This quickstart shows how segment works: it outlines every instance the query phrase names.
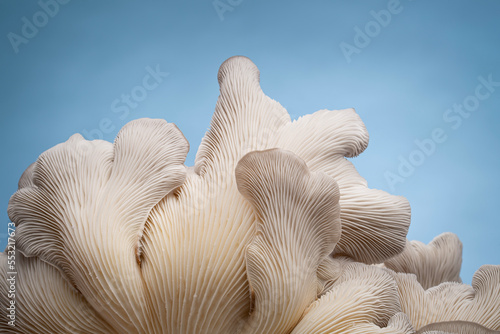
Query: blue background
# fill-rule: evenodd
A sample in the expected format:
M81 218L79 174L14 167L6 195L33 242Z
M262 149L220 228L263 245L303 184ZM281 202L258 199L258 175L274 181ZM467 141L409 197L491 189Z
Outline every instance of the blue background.
M500 1L458 1L402 0L386 26L374 25L372 12L388 9L390 1L300 1L220 0L230 9L219 15L212 0L156 1L68 1L44 24L37 1L4 0L0 4L0 95L0 143L2 151L0 169L0 247L5 246L8 217L6 211L9 198L17 188L17 182L24 169L44 151L65 140L74 133L85 131L95 137L104 118L103 138L111 141L126 122L140 117L163 118L178 125L192 145L186 164L192 165L197 148L209 124L218 94L217 71L223 60L234 55L247 55L261 70L261 84L265 93L280 102L294 118L325 108L334 109L354 107L363 119L370 133L370 144L367 150L353 162L372 187L407 197L412 205L412 223L408 238L428 242L435 236L448 230L458 234L464 245L462 279L470 283L473 272L482 264L500 264L499 217L496 210L499 206L500 86L454 129L443 117L448 109L474 94L480 76L500 82ZM434 128L442 128L447 138L402 182L391 187L386 178L387 171L397 173L401 158L417 157L415 140L429 139ZM170 74L123 118L110 107L113 102L143 83L147 66L157 67ZM9 32L22 36L23 18L42 20L38 32L15 50L9 39ZM369 27L372 38L347 59L341 49L341 42L354 46L357 27L362 31Z

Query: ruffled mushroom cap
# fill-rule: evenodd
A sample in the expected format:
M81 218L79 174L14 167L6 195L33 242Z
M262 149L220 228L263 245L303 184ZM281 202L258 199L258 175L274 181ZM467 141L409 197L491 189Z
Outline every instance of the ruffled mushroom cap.
M443 282L461 282L460 276L460 272L462 260L462 244L456 235L448 232L440 235L435 238L427 245L419 241L408 241L405 250L400 254L386 261L384 266L397 272L415 274L422 287L425 289L438 285Z
M116 331L129 332L154 332L155 323L152 319L147 290L143 283L140 265L140 242L145 221L152 207L184 181L186 173L183 163L188 150L188 143L175 125L159 120L142 119L128 123L119 133L114 144L102 141L86 141L79 135L72 136L67 142L58 145L42 154L33 166L29 168L20 181L21 188L13 195L9 203L8 212L12 221L16 223L17 249L26 256L36 257L60 270L64 277L88 302ZM44 286L39 283L33 279L33 289L40 289Z
M346 266L342 275L328 292L310 306L305 315L292 332L292 334L339 333L353 334L370 333L413 334L414 330L405 315L401 313L401 308L399 304L396 284L392 277L385 270L372 266L368 266L357 263L353 263Z
M315 117L291 122L289 115L281 105L264 94L259 86L259 71L251 61L244 57L232 57L222 64L218 74L220 94L210 128L201 144L196 157L194 169L189 172L184 184L153 208L146 224L143 241L143 277L153 296L155 318L161 322L161 326L173 332L180 331L203 333L233 332L247 322L252 307L247 269L247 247L253 241L259 221L254 208L238 191L234 171L238 162L249 152L277 148L287 149L303 160L310 171L323 173L331 177L336 175L344 186L346 203L345 219L342 223L342 235L334 250L348 256L368 262L381 262L403 250L410 218L409 205L405 199L367 188L366 183L344 157L358 155L366 146L368 137L363 124L353 110L318 112ZM342 203L342 187L339 180L340 199ZM350 193L347 189L350 184L354 190Z
M418 330L425 326L433 323L451 321L464 321L476 323L492 330L500 330L500 265L484 265L473 275L472 286L458 283L443 283L427 290L423 289L413 274L394 274L398 287L399 298L403 312L407 314L414 327Z
M444 322L436 323L425 326L419 330L416 334L489 334L500 333L500 331L494 331L482 326L471 322L457 321L453 321L451 322Z
M99 315L99 311L93 308L82 295L67 282L56 268L43 262L38 257L26 258L18 252L15 257L15 267L19 269L16 274L8 274L7 253L0 253L0 296L0 304L3 316L0 322L0 333L48 333L69 334L73 333L102 334L111 334L118 333ZM13 318L6 317L10 312L9 307L14 310ZM8 320L14 320L15 327L8 325ZM12 295L16 297L11 298L15 303L11 304L7 296ZM10 288L11 283L15 288ZM7 310L7 314L3 313Z
M20 318L25 333L66 332L61 323L79 315L75 308L83 305L82 317L74 321L68 331L120 333L305 333L327 332L364 333L414 333L401 310L396 286L388 270L350 262L381 263L404 250L410 219L410 208L406 199L371 189L346 158L360 154L368 145L368 134L355 110L319 111L292 122L285 108L262 93L257 67L245 57L232 57L222 64L218 75L220 94L210 128L202 142L193 169L183 166L189 145L176 126L163 121L143 119L131 122L122 129L113 144L102 141L86 141L78 134L44 153L21 177L20 187L9 203L9 216L16 224L19 269L26 293L20 295L20 309L26 311ZM77 306L68 306L57 322L57 303L44 308L39 305L44 298L64 300ZM5 280L0 283L2 291L8 288ZM93 324L84 324L86 313ZM4 304L8 301L3 294L0 299ZM51 277L49 281L37 277Z
M347 257L335 257L329 256L321 262L317 272L320 285L320 290L318 295L322 295L329 291L335 282L341 277L345 270L346 266L354 262L351 258Z
M310 173L305 163L291 152L275 149L273 150L252 152L244 156L237 165L235 174L239 190L255 209L259 220L256 234L247 251L247 274L255 304L250 318L244 328L244 333L289 333L300 319L307 308L316 298L318 290L317 270L320 264L333 250L340 237L340 209L338 203L339 194L337 185L333 179L321 173Z
M210 128L203 140L196 156L195 171L201 175L216 173L226 170L232 171L236 164L243 155L251 151L278 148L289 150L304 160L311 171L320 171L334 178L339 185L342 227L342 236L334 252L368 264L379 263L400 253L405 248L406 236L410 222L410 206L405 198L391 195L379 190L368 189L366 182L345 157L353 157L362 153L368 144L368 134L364 125L353 109L329 111L322 110L292 122L286 110L277 102L266 96L262 91L259 84L260 73L256 66L247 57L231 57L220 66L218 77L220 88L220 94Z

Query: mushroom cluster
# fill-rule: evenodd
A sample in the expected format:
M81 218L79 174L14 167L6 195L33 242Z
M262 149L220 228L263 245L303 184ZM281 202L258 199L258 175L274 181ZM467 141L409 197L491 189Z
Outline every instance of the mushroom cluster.
M261 91L258 68L246 57L233 57L222 63L218 75L220 94L211 124L197 153L194 168L183 165L190 145L175 125L159 119L138 119L122 127L113 144L102 140L86 141L78 134L43 153L23 174L7 208L10 219L15 223L16 294L9 294L10 252L0 253L0 299L2 313L1 333L158 333L183 334L254 333L258 334L303 333L500 333L500 266L484 265L474 275L471 286L460 283L462 244L453 233L441 234L428 245L406 239L411 217L408 200L369 187L347 158L359 155L368 146L368 132L355 110L322 110L292 121L284 108ZM15 323L9 323L9 307L15 301Z

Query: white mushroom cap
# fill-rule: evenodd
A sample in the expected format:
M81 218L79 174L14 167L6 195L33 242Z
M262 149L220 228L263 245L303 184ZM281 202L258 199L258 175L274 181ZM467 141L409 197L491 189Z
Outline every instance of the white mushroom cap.
M351 258L347 257L335 257L329 256L322 261L318 269L318 277L320 284L320 290L318 295L322 295L329 291L334 283L339 279L344 272L347 265L354 262Z
M337 185L333 179L321 173L310 173L305 163L291 152L276 149L264 151L255 151L244 156L239 162L235 172L238 188L244 197L250 201L255 209L259 218L256 235L247 250L247 274L255 305L252 313L243 331L247 333L289 333L302 316L305 310L316 298L318 287L317 271L320 264L333 250L340 237L341 230L340 221L339 194Z
M450 322L444 322L436 323L425 326L418 331L417 334L489 334L500 333L500 331L491 330L485 327L475 323L470 322L458 321L454 321Z
M351 162L344 157L353 157L362 153L368 144L368 134L362 121L352 108L343 110L323 110L304 116L282 128L277 137L277 146L292 151L305 160L311 171L321 171L335 179L338 183L341 195L340 199L342 228L342 237L334 252L335 254L352 257L356 261L363 262L368 264L379 263L399 253L404 249L411 215L408 201L402 197L390 195L383 191L368 188L367 183L358 173Z
M202 175L233 169L241 157L250 151L274 148L281 148L291 151L304 160L311 171L320 171L334 178L338 183L341 195L340 200L343 235L335 251L336 254L349 256L356 260L370 264L379 263L401 252L405 248L406 236L410 222L410 206L405 198L391 195L379 190L368 189L366 182L345 157L353 157L361 153L368 144L368 134L364 125L353 109L329 111L322 110L292 122L286 110L277 102L266 96L262 91L259 84L260 75L256 66L246 57L232 57L221 65L218 76L220 87L220 94L210 128L203 140L196 157L195 170Z
M8 209L11 220L17 224L17 246L24 255L37 257L61 270L65 277L85 298L94 309L102 307L101 315L117 330L128 332L141 331L154 331L155 321L151 321L152 317L148 306L148 295L142 281L139 261L140 255L140 242L144 224L151 208L172 190L181 185L186 173L183 163L188 150L188 143L175 125L159 120L142 119L128 123L119 133L114 145L103 141L86 141L79 135L72 136L67 142L58 145L42 154L20 181L21 188L11 198Z
M410 208L406 199L371 189L346 158L358 155L368 146L368 132L353 109L331 111L322 110L292 122L285 108L261 92L258 68L245 57L232 57L222 64L218 75L220 94L211 126L202 142L193 169L183 165L189 146L176 126L161 120L142 119L126 124L113 144L102 141L86 141L78 134L44 153L24 173L9 204L9 216L17 225L19 288L19 331L27 333L204 333L208 334L245 333L414 333L410 320L420 327L436 321L459 320L473 321L493 329L499 329L500 267L484 266L475 274L472 287L455 283L444 283L425 292L414 276L363 264L386 263L417 273L426 284L454 278L460 265L446 258L456 259L459 247L453 240L440 245L442 238L428 246L411 246L399 257L389 260L403 251L410 220ZM0 283L0 303L5 309L7 285ZM6 254L1 254L0 279L6 275ZM431 261L424 254L444 253L448 244L451 251ZM430 269L445 263L445 270ZM2 324L0 330L10 331Z
M466 321L479 324L493 330L500 330L500 266L484 265L473 275L472 286L458 283L443 283L427 290L423 289L413 274L393 274L398 284L398 290L402 311L407 314L412 324L417 330L432 323L450 321Z
M414 331L406 316L400 313L401 309L399 304L396 284L392 277L383 269L372 266L363 265L358 263L347 264L342 275L327 293L311 305L307 312L292 332L292 334L339 333L353 334L358 333L405 333L410 334Z
M224 62L219 71L220 94L210 128L203 140L198 151L194 169L180 188L165 198L152 209L144 230L142 271L144 280L152 295L153 309L162 326L172 332L181 331L203 333L234 332L242 323L246 323L251 307L249 282L247 278L246 249L253 239L258 225L256 212L238 191L235 179L234 170L239 160L248 152L277 148L287 149L302 158L311 171L322 172L323 166L340 177L344 185L355 183L356 191L352 192L351 201L358 204L348 207L346 214L352 218L353 224L346 222L345 232L355 231L347 240L354 251L346 255L372 262L379 262L400 252L406 240L410 211L406 199L367 189L366 183L344 157L358 154L363 150L368 139L364 125L353 110L320 112L313 123L305 120L292 122L286 110L277 102L266 96L260 88L258 68L245 57L233 57ZM318 153L321 163L313 164L309 151Z
M30 164L22 174L18 183L18 189L29 187L33 186L33 174L36 164L35 162Z
M0 253L0 295L4 298L0 298L2 321L0 321L0 333L53 333L68 334L72 333L103 334L109 334L118 333L99 315L99 311L93 308L78 291L67 282L56 268L43 262L36 257L25 258L20 252L16 252L14 267L19 268L16 274L8 274L7 253ZM14 318L8 318L10 303L11 299L14 303ZM8 325L8 320L14 319L15 327ZM13 298L6 298L11 294ZM12 283L15 288L10 288Z
M427 245L419 241L408 241L405 250L400 254L386 261L384 266L397 272L407 273L411 273L415 274L422 287L426 289L444 282L461 282L460 276L460 272L462 260L462 244L456 235L448 232L440 235L435 238Z

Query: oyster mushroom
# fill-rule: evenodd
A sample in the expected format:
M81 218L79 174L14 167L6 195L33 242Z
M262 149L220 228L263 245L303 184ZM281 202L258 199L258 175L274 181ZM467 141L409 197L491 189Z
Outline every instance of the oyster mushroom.
M414 333L413 327L405 315L401 313L401 308L399 304L396 284L390 275L382 269L357 263L346 265L343 273L328 292L311 305L304 317L292 332L293 334L336 333L352 334L357 333L377 333L410 334Z
M160 200L184 181L186 173L183 163L188 150L188 143L175 125L159 120L142 119L130 122L119 133L114 144L98 140L90 142L77 135L43 153L25 175L22 186L11 198L8 209L9 216L16 224L16 245L20 253L28 257L36 257L58 269L64 277L88 302L95 309L100 309L100 314L116 331L137 332L154 332L156 324L152 320L149 297L143 281L139 260L142 231L150 210ZM41 288L46 289L41 281Z
M462 260L462 244L456 235L448 232L440 235L435 238L427 245L419 241L407 241L406 247L402 253L388 260L384 263L386 267L396 272L409 273L415 274L417 279L424 289L438 285L443 282L461 282L460 276L460 272Z
M452 321L450 322L444 322L436 323L425 326L416 333L419 334L489 334L500 333L499 331L490 330L480 325L471 322L457 321Z
M5 333L58 333L63 334L80 333L113 334L118 333L99 314L100 309L94 309L82 295L66 280L56 268L42 261L36 257L26 258L20 253L16 254L16 267L20 268L15 275L7 273L7 257L6 253L0 253L0 282L8 282L8 285L0 284L0 303L3 310L7 310L10 316L10 310L14 310L12 317L3 317L0 323L0 332ZM13 304L6 298L10 293L15 295ZM8 321L14 320L15 327L9 326ZM14 284L14 289L9 292L10 284Z
M397 283L399 298L403 312L407 314L414 327L418 330L427 325L439 322L456 321L463 321L472 322L493 330L500 330L500 265L483 265L476 272L473 277L471 286L465 284L449 282L442 283L425 291L413 274L403 274L399 273L393 275Z
M258 68L246 57L232 57L222 64L218 74L220 94L210 128L201 144L193 167L183 166L189 145L176 126L161 120L140 119L127 124L119 133L114 144L102 141L87 141L77 135L45 152L24 173L9 204L8 214L16 226L17 267L20 291L17 299L19 327L14 329L2 322L0 329L7 332L36 333L221 333L414 333L413 325L419 328L434 321L459 320L473 321L493 329L498 328L498 305L490 298L498 298L498 276L495 267L483 267L473 282L473 291L456 283L444 283L434 288L446 307L428 306L440 313L437 317L420 311L419 298L429 298L414 277L369 265L379 263L401 263L404 270L427 275L440 261L422 261L406 253L395 259L404 249L410 220L410 208L406 199L369 188L347 158L359 155L368 145L368 133L355 110L322 110L292 121L283 106L262 93ZM0 302L4 316L9 302L7 276L7 256L6 252L1 257ZM449 311L454 299L459 303L464 313ZM452 274L431 280L433 284L456 275L454 265ZM420 265L406 265L405 257ZM447 290L459 296L444 296Z
M317 271L320 264L331 253L340 238L341 230L338 186L333 179L322 173L310 173L305 163L290 152L276 149L265 151L257 151L249 153L240 160L235 171L238 188L245 198L251 202L257 213L259 221L256 234L247 251L247 274L251 290L255 300L253 311L243 331L247 333L289 333L299 321L310 304L315 301L318 290L318 282Z

